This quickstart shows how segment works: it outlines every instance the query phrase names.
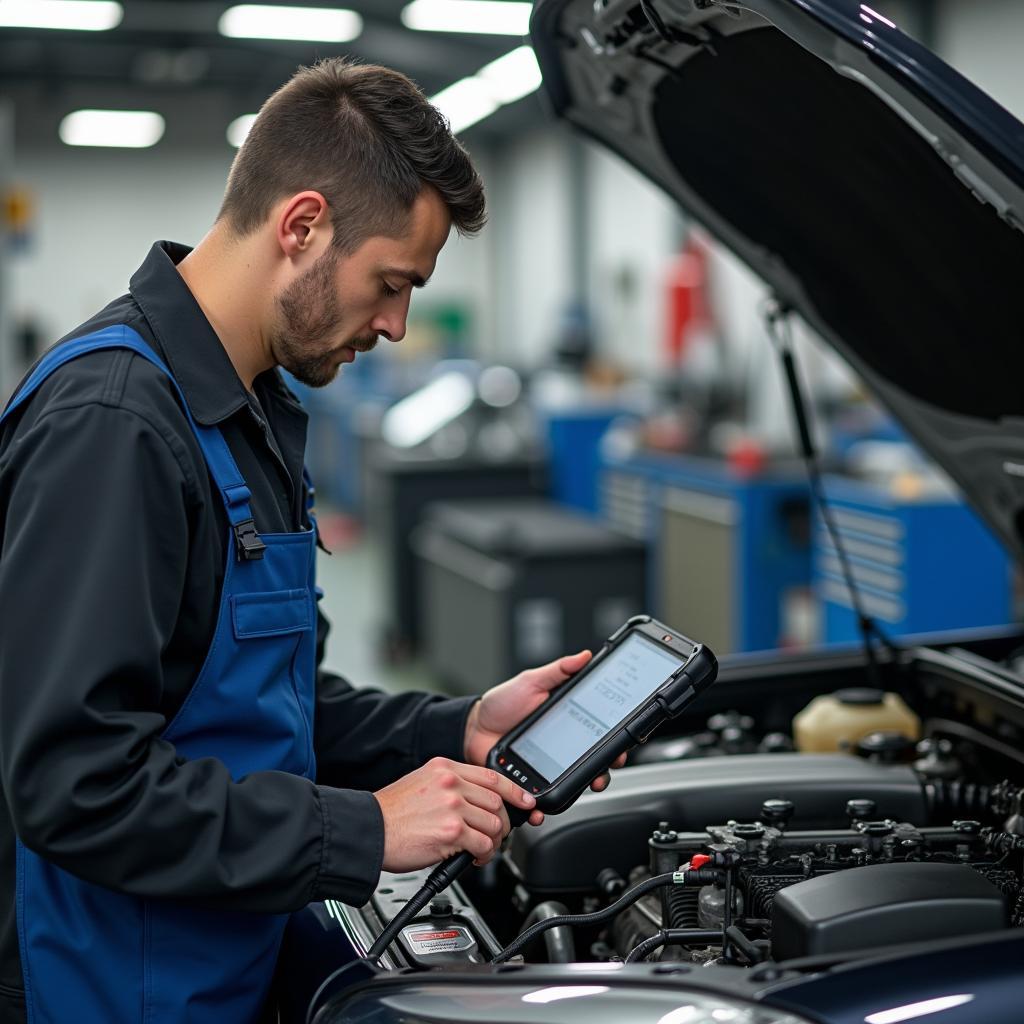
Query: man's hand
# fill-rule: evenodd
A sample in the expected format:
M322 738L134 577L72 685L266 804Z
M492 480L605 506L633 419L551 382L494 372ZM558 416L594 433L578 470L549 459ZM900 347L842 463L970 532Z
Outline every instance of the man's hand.
M534 806L535 799L510 780L489 769L458 763L438 756L422 767L375 793L384 818L384 869L393 872L414 870L432 865L460 851L469 851L479 866L489 861L511 828L504 802L528 810Z
M585 650L576 654L563 657L541 667L527 670L486 692L471 710L467 724L465 742L466 760L472 764L483 765L489 752L499 739L542 704L554 689L583 668L591 660L592 652ZM601 792L610 781L607 773L592 781L591 788ZM531 824L539 824L544 820L541 811L534 811L529 818ZM623 767L626 758L623 754L612 767Z

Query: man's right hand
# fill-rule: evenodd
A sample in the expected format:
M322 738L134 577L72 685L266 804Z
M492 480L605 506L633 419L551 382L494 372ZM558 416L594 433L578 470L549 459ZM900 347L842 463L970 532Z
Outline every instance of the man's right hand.
M414 870L432 865L462 851L470 852L478 865L491 860L510 829L505 802L528 811L535 806L535 799L510 780L492 770L436 757L420 768L374 794L382 810L384 822L384 869L393 872Z

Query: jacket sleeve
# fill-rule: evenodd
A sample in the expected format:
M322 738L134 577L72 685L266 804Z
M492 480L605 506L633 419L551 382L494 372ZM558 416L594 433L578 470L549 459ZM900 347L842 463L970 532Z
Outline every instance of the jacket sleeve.
M333 897L358 906L367 899L380 873L384 827L378 805L369 793L323 787L284 772L255 773L236 783L216 758L185 760L160 736L167 723L159 711L162 688L161 657L179 613L196 482L181 441L146 410L96 402L44 414L17 428L0 457L0 773L14 829L26 847L85 881L139 896L187 899L212 907L283 913L318 898Z
M363 789L377 789L392 782L438 755L463 762L466 721L476 697L454 698L411 692L389 695L373 689L356 688L340 675L319 668L314 740L317 758L317 779L319 783ZM318 608L318 665L322 662L329 626L328 620Z

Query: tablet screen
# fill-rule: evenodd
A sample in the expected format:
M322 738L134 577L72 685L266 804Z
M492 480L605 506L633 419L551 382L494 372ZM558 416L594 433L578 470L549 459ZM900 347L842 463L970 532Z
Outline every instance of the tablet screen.
M511 751L553 782L587 751L624 720L686 662L686 658L634 633L604 659L603 663L556 700L545 714L519 736L511 746Z

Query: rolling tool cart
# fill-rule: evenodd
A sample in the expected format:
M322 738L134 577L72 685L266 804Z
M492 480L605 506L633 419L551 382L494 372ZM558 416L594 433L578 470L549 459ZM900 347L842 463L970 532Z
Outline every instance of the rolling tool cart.
M414 539L420 582L420 633L427 662L455 692L474 693L528 668L599 643L627 618L645 610L645 545L542 498L517 500L446 503L433 505Z
M418 573L420 566L410 544L410 537L428 505L434 502L479 497L499 498L541 494L544 480L543 463L531 454L500 462L489 462L479 458L440 459L418 451L403 451L380 446L371 454L367 482L368 525L380 544L383 561L386 620L380 637L383 657L387 660L398 660L420 649L420 626Z

